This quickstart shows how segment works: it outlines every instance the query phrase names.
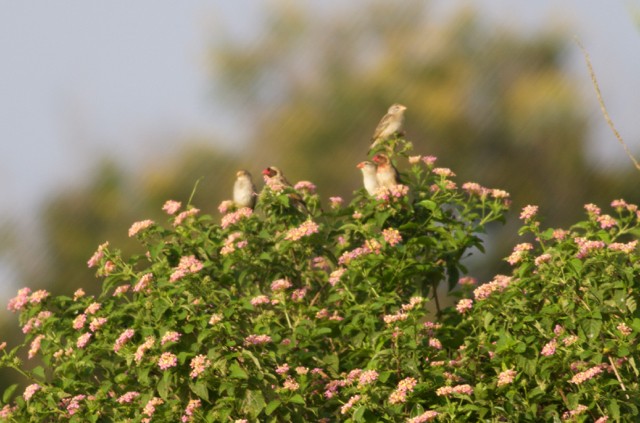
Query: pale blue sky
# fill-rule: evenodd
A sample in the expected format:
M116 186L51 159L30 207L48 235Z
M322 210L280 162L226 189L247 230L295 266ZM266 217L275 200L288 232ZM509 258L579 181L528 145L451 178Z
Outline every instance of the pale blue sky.
M6 0L0 3L0 194L0 216L14 216L27 228L38 226L33 211L44 198L63 186L83 179L104 153L115 156L131 167L144 163L152 151L168 152L180 147L175 141L194 134L220 135L232 145L242 140L229 129L228 122L218 118L220 104L212 97L205 65L207 42L221 25L247 37L253 36L264 3L245 0L232 2L155 0L112 0L105 2L81 0L40 1ZM515 2L511 0L439 0L431 2L443 15L464 5L472 5L499 25L530 31L549 25L578 36L589 50L610 112L623 135L632 146L640 145L640 77L640 32L633 22L629 6L639 3L626 1L543 0ZM572 68L583 89L594 124L594 161L603 165L616 158L626 167L620 147L604 126L583 61L576 47ZM347 7L356 11L365 0L354 1L347 6L336 0L312 1L326 9ZM0 284L13 293L15 283L7 266L0 263Z

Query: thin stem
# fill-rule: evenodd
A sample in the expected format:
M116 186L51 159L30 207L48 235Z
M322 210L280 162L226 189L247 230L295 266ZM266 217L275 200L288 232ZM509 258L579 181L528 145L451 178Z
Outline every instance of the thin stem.
M601 93L589 55L586 49L578 38L574 37L577 44L582 51L596 94L603 115L609 127L618 141L620 142L626 154L631 160L636 168L636 169L640 170L640 164L630 152L627 145L617 130L610 116L609 115L603 100Z

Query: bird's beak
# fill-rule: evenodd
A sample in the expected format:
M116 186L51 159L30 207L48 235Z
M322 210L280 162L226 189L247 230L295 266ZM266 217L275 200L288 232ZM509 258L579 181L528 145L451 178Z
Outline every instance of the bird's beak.
M359 169L362 169L365 165L365 163L363 162L359 162L361 163L358 163L356 167Z
M270 175L270 170L269 168L265 168L262 172L263 175L268 176Z

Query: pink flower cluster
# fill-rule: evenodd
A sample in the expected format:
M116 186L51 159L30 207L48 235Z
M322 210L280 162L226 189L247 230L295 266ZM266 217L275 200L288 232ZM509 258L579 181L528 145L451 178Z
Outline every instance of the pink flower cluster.
M484 284L475 289L474 293L476 300L483 300L487 298L495 292L501 292L508 287L512 281L511 277L506 276L502 275L496 275L492 281Z
M88 261L87 264L89 268L95 267L100 261L104 256L104 252L110 243L108 241L98 246L97 250Z
M234 225L243 219L248 218L253 214L253 210L247 207L243 207L234 212L226 214L222 217L221 224L221 228L225 229L232 225Z
M302 289L297 289L292 292L291 296L291 300L295 302L298 302L303 300L306 295L307 289L305 288L300 288Z
M623 322L619 324L615 327L621 332L622 335L627 336L631 334L632 333L632 329Z
M190 376L192 378L196 378L206 370L211 364L210 360L208 360L206 356L202 354L196 356L191 360L190 365L191 369Z
M390 394L389 399L389 404L395 404L402 403L406 402L407 394L413 391L417 383L416 378L408 377L400 381L396 389Z
M630 254L635 251L638 242L639 241L635 240L628 243L617 243L619 242L612 243L608 245L608 248L613 251L619 251L628 254Z
M26 287L19 290L16 297L11 299L8 304L7 309L14 312L24 309L29 302L29 296L31 292L31 288Z
M472 308L473 304L473 300L471 299L462 299L456 304L456 309L460 314L464 314Z
M190 217L194 216L200 212L200 210L196 208L192 208L190 209L182 212L175 217L173 224L174 227L179 226L186 219Z
M588 407L584 405L579 404L575 409L565 412L562 417L563 421L567 421L571 420L576 416L581 414L588 410Z
M316 185L309 181L299 181L294 185L294 189L297 190L306 191L311 194L315 193L317 188Z
M555 354L557 345L557 340L554 338L546 344L543 347L540 354L544 356L550 356Z
M407 196L409 192L409 187L405 185L401 184L397 184L392 186L388 188L380 188L376 193L376 199L380 201L388 202L395 199L400 199Z
M201 407L201 400L197 399L198 400L190 400L186 408L185 409L184 414L181 418L181 423L185 423L193 421L193 417L195 410Z
M477 285L477 281L475 278L467 276L463 277L461 277L458 282L459 285L469 287Z
M512 265L514 265L521 261L526 256L526 252L533 249L533 245L529 243L522 243L515 246L513 251L511 255L507 258L507 262Z
M174 282L180 279L189 274L197 273L199 271L203 268L203 264L193 255L181 257L179 264L174 270L171 275L169 281Z
M132 402L132 401L140 396L140 393L136 391L129 391L119 397L116 401L120 404L127 404Z
M402 237L399 231L395 229L391 228L387 228L382 231L383 238L390 246L394 246L401 242L402 241Z
M492 191L492 190L481 186L480 184L473 182L467 182L462 185L462 189L471 195L475 195L485 199Z
M447 397L454 394L467 395L473 395L473 388L467 384L453 386L444 386L436 390L436 396L445 396Z
M538 206L534 205L528 205L523 208L523 209L520 215L520 219L526 221L530 220L537 215L538 211Z
M35 383L26 387L24 393L23 392L23 397L25 401L29 401L37 391L41 389L40 385L36 383Z
M181 207L181 202L176 201L172 200L167 200L164 204L162 208L163 211L170 215L174 215Z
M215 313L211 315L209 322L210 325L214 325L220 322L223 318L222 314L216 313Z
M142 276L136 284L133 289L133 292L139 292L147 289L148 285L152 281L153 277L153 273L146 273L146 274Z
M329 283L331 286L335 286L340 280L342 276L346 271L346 269L344 268L339 268L335 270L329 275Z
M41 340L45 338L45 335L40 334L31 342L30 349L28 352L28 358L30 359L34 357L38 352L40 349L41 344Z
M437 350L441 350L443 347L440 341L436 338L430 338L428 342L429 346Z
M599 250L603 249L605 247L605 243L603 241L595 240L589 240L585 238L581 237L577 237L573 240L578 246L579 250L576 257L581 259L587 257L592 251Z
M409 315L404 312L403 310L400 310L394 314L388 315L384 315L383 317L383 321L387 324L389 325L398 321L403 321L407 319Z
M435 411L429 410L415 417L411 418L407 420L407 423L423 423L436 419L439 414L439 413Z
M79 410L80 406L80 401L84 400L87 396L83 394L79 394L70 398L65 398L61 401L61 405L65 407L70 416L72 416Z
M152 417L156 410L156 406L163 404L164 402L161 398L155 397L153 397L148 401L143 409L142 413L147 416L149 417L147 418L142 420L143 423L148 423L151 421L150 417Z
M8 421L12 414L17 408L17 405L16 405L12 407L8 404L7 404L1 409L0 410L0 419L7 419L7 421Z
M83 328L86 322L87 318L86 313L85 315L84 313L79 315L74 319L72 323L72 327L77 330L79 330Z
M255 307L260 305L267 304L268 304L272 301L265 295L258 295L250 300L251 305Z
M372 370L365 370L359 375L358 386L358 387L362 387L370 384L374 382L378 379L379 375L378 371Z
M517 373L515 370L511 369L502 372L498 375L498 379L497 386L499 387L512 383Z
M338 208L342 205L344 200L341 197L337 196L333 196L329 198L330 203L330 207L333 209L337 209Z
M94 332L101 328L109 320L105 317L94 317L89 324L89 331Z
M605 366L601 365L597 365L586 370L578 373L573 376L569 381L569 383L579 385L591 379L600 374Z
M38 315L29 319L26 324L22 328L22 332L26 334L30 332L35 328L41 327L45 320L51 317L53 313L47 310L38 313Z
M244 345L246 346L257 345L261 345L272 342L272 338L268 335L259 335L254 334L247 336L244 340Z
M547 253L544 253L535 258L534 262L536 266L540 266L541 264L546 263L550 261L552 257L551 254Z
M451 169L447 168L433 168L432 172L437 175L445 178L450 177L455 177L456 175Z
M131 226L128 231L128 236L131 237L135 236L135 235L141 231L146 229L155 224L156 223L152 220L147 219L142 221L134 222Z
M168 342L178 342L178 341L182 335L178 332L174 331L167 331L163 336L161 339L161 345L163 345Z
M279 279L273 282L272 282L270 286L272 291L274 292L278 292L283 291L291 287L292 285L290 281L286 279Z
M584 208L589 216L598 217L601 213L601 209L597 206L594 204L590 203L584 205Z
M608 215L604 214L606 215L601 215L596 218L597 221L602 229L607 229L617 225L617 221L612 216Z
M362 247L359 247L353 250L344 252L340 257L338 261L340 265L348 264L352 261L362 256L374 253L379 255L380 251L380 247L379 243L375 240L369 240L364 243Z
M152 348L155 344L155 337L151 336L148 336L143 344L139 345L134 355L134 359L136 363L140 363L142 360L146 351Z
M88 343L93 334L89 332L87 332L79 337L76 344L77 348L83 349Z
M118 338L115 343L113 348L114 352L118 352L122 347L125 343L126 343L133 337L135 333L133 329L126 329Z
M96 302L92 302L85 310L84 313L88 315L92 315L99 311L101 307L101 304Z
M285 236L285 240L296 241L304 237L309 236L314 233L318 233L319 227L316 223L311 220L307 220L298 227L291 229L287 232Z
M161 370L165 370L169 368L174 367L177 365L177 357L175 354L168 352L164 352L159 358L157 363L159 367Z
M242 232L235 232L227 237L222 248L221 247L220 254L223 255L227 255L233 252L237 249L242 249L248 245L248 241L242 240L237 242L235 241L242 237Z
M127 292L130 288L131 287L130 284L125 284L117 287L114 291L113 296L119 296Z
M348 401L348 402L344 404L341 408L341 414L346 414L353 406L353 405L361 399L361 395L356 395L352 396Z
M579 339L577 335L569 335L562 340L563 344L567 347L575 343Z
M287 378L283 384L283 389L291 391L294 391L299 389L299 384L292 378L291 377L287 377Z

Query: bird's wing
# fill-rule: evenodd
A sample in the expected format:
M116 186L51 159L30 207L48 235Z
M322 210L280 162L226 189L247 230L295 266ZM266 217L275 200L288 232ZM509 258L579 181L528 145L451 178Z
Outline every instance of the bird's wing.
M388 125L388 122L394 117L390 114L386 114L381 120L377 126L375 130L373 135L372 140L375 140L380 137L381 134Z

